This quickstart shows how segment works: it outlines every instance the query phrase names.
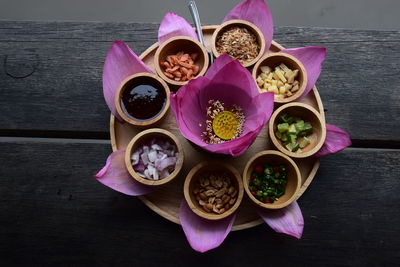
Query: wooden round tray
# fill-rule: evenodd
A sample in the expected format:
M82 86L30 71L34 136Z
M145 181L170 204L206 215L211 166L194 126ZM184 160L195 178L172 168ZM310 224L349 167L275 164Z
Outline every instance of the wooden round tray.
M211 154L200 150L192 146L180 133L171 110L169 110L164 120L157 126L170 131L178 137L183 146L185 158L183 168L179 176L173 182L166 185L155 192L144 196L139 197L148 207L163 217L175 223L179 224L179 209L181 202L184 198L183 191L183 186L184 180L187 174L193 166L202 161L209 160L223 160L235 166L241 175L249 158L259 151L270 149L274 149L268 133L268 122L254 142L245 153L238 157L234 158L224 155ZM122 123L117 120L111 114L110 125L110 130L111 142L113 151L126 148L130 140L143 129L133 127L127 123ZM232 229L232 231L246 229L260 224L263 222L255 211L255 207L245 196L237 212L236 220ZM303 159L293 159L298 165L301 172L302 180L302 186L297 196L298 199L305 191L313 179L319 167L320 162L318 158L305 158ZM315 86L310 93L299 101L310 105L320 112L325 120L323 106L319 94ZM154 70L154 66L153 59L159 43L155 43L142 53L140 57L147 66ZM208 50L211 51L211 37L217 26L205 26L203 29L204 39ZM273 41L269 51L277 52L285 48Z

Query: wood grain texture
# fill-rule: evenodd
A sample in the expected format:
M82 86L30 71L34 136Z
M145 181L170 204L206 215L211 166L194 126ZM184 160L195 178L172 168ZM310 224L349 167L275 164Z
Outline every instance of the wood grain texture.
M28 22L0 21L0 28L0 77L0 135L48 136L49 132L62 137L73 137L106 138L108 134L108 120L109 112L103 99L101 78L103 61L112 41L119 39L127 42L138 55L156 41L157 24L78 22ZM400 140L400 130L397 126L400 122L400 93L400 83L398 79L400 72L400 31L380 31L285 27L275 29L274 39L286 47L294 47L312 45L322 45L327 47L327 58L323 66L323 71L317 85L325 106L327 123L334 124L348 131L354 140L373 145L384 144L389 147L393 145L399 148Z
M106 265L155 266L187 266L194 261L199 265L234 266L259 265L266 262L273 266L395 266L400 260L398 249L400 245L400 217L398 213L399 203L400 150L352 149L324 158L317 177L299 202L305 218L305 231L301 240L275 233L265 225L246 230L231 233L222 246L201 256L190 248L180 227L167 221L150 210L138 199L121 194L105 187L90 177L99 170L111 149L109 144L30 141L0 142L0 159L4 167L0 168L0 252L3 264L8 265Z

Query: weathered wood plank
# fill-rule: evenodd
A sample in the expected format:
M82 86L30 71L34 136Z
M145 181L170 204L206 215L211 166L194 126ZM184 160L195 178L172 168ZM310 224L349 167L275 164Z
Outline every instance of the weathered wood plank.
M22 41L45 42L63 39L75 39L79 41L98 42L109 42L119 38L119 36L124 36L126 41L137 41L139 35L147 35L147 37L140 39L153 38L158 28L159 23L130 23L108 22L72 22L50 21L1 21L0 26L0 30L3 34L0 37L0 41ZM377 30L348 29L334 28L303 27L275 27L274 39L288 42L326 42L330 43L337 42L363 42L367 41L382 42L396 42L400 41L399 31L393 30L387 30L383 31ZM334 34L335 40L331 39ZM323 35L322 32L328 32Z
M0 135L32 135L39 136L45 131L67 137L75 133L82 133L81 137L107 137L108 121L109 113L102 97L101 75L104 58L112 40L119 39L126 41L139 54L156 41L157 24L118 23L42 22L22 22L0 21L0 61L5 64L0 64ZM389 142L398 147L400 142L400 116L400 99L398 78L400 74L400 31L377 31L284 27L276 29L275 40L289 47L312 45L322 45L327 47L328 53L323 72L317 84L326 109L327 122L348 130L354 140Z
M4 140L0 144L0 178L0 252L3 264L37 265L50 264L81 265L185 266L194 261L200 265L212 263L217 266L244 266L265 263L275 266L338 266L394 266L399 262L400 228L399 202L400 150L350 149L323 159L320 170L309 189L299 201L305 220L305 231L301 240L275 233L265 225L232 233L221 247L204 255L199 255L190 249L179 226L167 221L151 211L138 200L113 191L100 184L90 176L100 168L111 148L108 144L55 142L16 141Z

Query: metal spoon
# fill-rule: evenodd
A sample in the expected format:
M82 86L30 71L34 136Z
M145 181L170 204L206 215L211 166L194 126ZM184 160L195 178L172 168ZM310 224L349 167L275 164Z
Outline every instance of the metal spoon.
M189 9L194 22L197 30L198 40L199 38L200 43L202 43L205 48L205 44L202 31L200 19L197 7L195 1L189 1L188 4ZM212 64L214 59L213 54L211 51L207 51L209 55L210 60L210 64Z

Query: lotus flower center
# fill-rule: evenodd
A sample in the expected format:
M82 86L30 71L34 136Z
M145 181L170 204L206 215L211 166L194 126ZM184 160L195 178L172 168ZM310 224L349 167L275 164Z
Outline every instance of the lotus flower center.
M205 131L202 133L203 141L209 144L217 144L225 142L240 137L243 132L245 119L245 116L241 107L235 104L227 106L222 102L218 100L209 100L208 102L209 106L208 106L206 111L207 115ZM200 128L201 127L202 123L199 123Z
M215 117L212 123L212 127L215 134L216 135L220 138L224 140L228 140L232 139L236 135L238 128L238 126L239 122L234 113L233 113L229 111L222 111Z

